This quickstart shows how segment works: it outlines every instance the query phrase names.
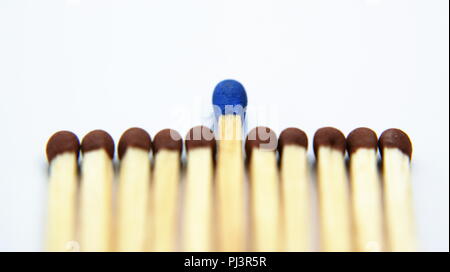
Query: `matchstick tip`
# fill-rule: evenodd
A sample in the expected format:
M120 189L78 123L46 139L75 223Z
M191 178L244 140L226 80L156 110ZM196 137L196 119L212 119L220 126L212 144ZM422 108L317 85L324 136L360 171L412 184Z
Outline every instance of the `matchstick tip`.
M59 131L52 135L49 139L47 143L46 150L47 158L49 163L58 155L67 152L75 152L78 158L79 153L80 145L78 138L75 134L69 131Z
M351 132L349 134L347 137L346 142L347 146L347 150L349 154L350 155L357 151L360 148L375 149L376 151L378 140L376 133L372 130L368 128L362 127L355 129Z
M291 127L292 128L287 128L281 132L280 137L279 135L278 147L280 154L285 145L296 145L301 146L307 149L308 145L308 140L307 136L305 132L297 128Z
M105 131L101 130L94 130L90 132L83 138L81 145L81 150L83 154L85 153L103 148L107 153L112 160L114 156L114 141L112 137Z
M397 148L399 149L411 159L412 155L412 144L409 137L406 133L399 129L392 128L387 130L382 133L378 142L378 145L381 153L383 156L383 152L384 148Z
M218 114L229 114L242 115L245 111L247 104L247 95L245 90L242 84L235 80L229 79L228 80L224 80L218 83L215 88L213 93L212 102L214 106L214 111Z
M277 137L275 133L270 128L266 127L254 127L248 134L246 138L245 147L247 157L250 157L251 151L255 148L262 149L268 151L275 151L277 148Z
M346 144L346 140L344 134L339 130L335 128L331 127L324 127L317 130L314 136L313 143L314 152L317 157L318 151L321 146L326 146L336 150L341 151L345 155Z
M179 151L181 155L182 147L182 139L180 135L176 130L170 129L163 129L155 135L153 143L153 151L155 155L159 150L163 149Z
M190 149L202 147L208 147L212 149L214 154L216 147L216 143L214 134L212 130L204 126L197 126L190 129L186 136L185 142L186 150L189 151Z
M119 159L122 159L128 147L134 147L142 149L148 152L151 150L151 138L149 134L145 130L140 128L135 127L127 130L123 133L119 141L118 148L118 153Z

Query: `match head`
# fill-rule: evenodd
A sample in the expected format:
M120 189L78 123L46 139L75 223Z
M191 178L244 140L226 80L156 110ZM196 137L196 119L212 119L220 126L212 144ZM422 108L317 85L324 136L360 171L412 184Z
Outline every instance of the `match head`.
M256 127L250 131L246 137L245 148L248 157L250 157L251 153L254 148L261 149L267 151L275 151L277 148L277 137L275 133L270 128L266 127Z
M317 158L318 154L318 151L321 146L325 146L339 151L345 154L346 144L346 140L344 134L339 130L335 128L331 127L323 127L316 131L313 141L314 151Z
M399 149L411 159L412 155L412 144L409 137L406 133L399 129L396 129L392 128L383 132L380 137L378 144L381 153L383 156L383 152L384 148L397 148Z
M154 138L153 145L153 150L154 154L163 149L170 150L179 151L181 155L182 147L182 139L180 135L177 131L170 129L164 129L157 133Z
M136 128L131 128L125 131L122 135L119 141L118 148L118 153L119 159L122 159L128 147L133 147L142 149L145 151L149 152L152 146L151 139L150 135L144 130L140 128L134 127Z
M301 146L307 149L308 145L308 140L307 136L305 132L297 128L291 127L292 128L287 128L281 132L280 137L279 135L278 148L279 152L281 153L285 145L294 145Z
M376 151L378 140L376 133L372 130L368 128L362 127L356 129L349 133L346 140L347 146L347 151L349 152L349 156L355 152L360 148L375 149Z
M208 147L212 149L214 154L216 147L216 145L215 136L212 130L204 126L198 126L190 129L186 136L185 142L186 150L188 151L195 148Z
M217 84L214 90L212 100L216 114L243 114L247 105L247 95L245 90L242 84L237 81L229 79L230 80L224 80Z
M100 130L96 130L89 132L83 139L81 145L81 150L83 154L87 153L88 152L100 149L104 149L112 160L114 156L114 143L113 139L106 131Z
M76 153L77 158L79 154L80 144L78 138L75 134L69 131L59 131L52 135L49 139L47 143L46 150L47 158L49 163L58 155L67 152L72 152Z

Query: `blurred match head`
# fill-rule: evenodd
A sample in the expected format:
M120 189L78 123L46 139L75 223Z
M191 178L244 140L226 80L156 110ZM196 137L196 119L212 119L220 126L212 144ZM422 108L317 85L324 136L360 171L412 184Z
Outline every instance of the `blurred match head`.
M191 128L188 132L186 136L185 141L186 150L188 151L195 148L200 148L204 147L211 148L215 153L216 145L215 136L212 130L204 126L198 126Z
M216 115L221 114L229 114L242 115L245 111L247 104L247 95L245 90L242 84L235 80L228 79L220 82L216 86L213 93L212 101L214 106L214 110Z
M277 148L277 137L275 133L270 128L266 127L256 127L250 131L246 137L245 148L247 155L249 158L253 149L259 149L267 151L275 151Z
M170 129L164 129L157 133L154 138L153 145L153 151L155 155L158 152L163 149L177 151L179 151L181 155L182 147L182 139L180 135L176 130Z
M100 149L104 149L112 160L114 156L114 143L113 139L106 131L100 130L96 130L89 132L83 139L81 145L81 150L83 154L87 153L88 152Z
M136 128L131 128L125 131L122 135L119 141L118 148L118 153L119 159L122 159L125 154L128 147L132 147L139 148L145 151L149 152L152 146L151 139L150 135L144 130L140 128L134 127Z
M76 135L69 131L59 131L52 135L47 142L46 151L48 162L51 162L57 155L68 152L74 152L78 158L79 153L80 145L79 141Z
M340 151L344 156L346 147L346 140L344 134L339 130L335 128L331 127L323 127L316 131L313 141L314 151L317 158L318 154L319 147L328 147Z
M399 129L396 129L392 128L383 132L380 137L378 144L381 153L383 156L383 150L386 148L397 148L399 149L406 155L411 159L412 155L412 144L410 140L410 139L406 133Z
M349 154L350 155L357 151L357 150L361 148L372 149L377 149L378 138L375 132L368 128L362 127L356 129L349 133L346 140L347 148L347 150Z
M280 137L279 135L278 148L279 152L282 153L283 148L287 145L295 145L303 147L307 150L308 144L308 139L306 133L300 129L291 127L292 128L287 128L281 132Z

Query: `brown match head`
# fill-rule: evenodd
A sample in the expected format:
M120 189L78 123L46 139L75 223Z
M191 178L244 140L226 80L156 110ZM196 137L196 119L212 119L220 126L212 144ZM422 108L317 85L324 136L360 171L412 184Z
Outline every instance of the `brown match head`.
M412 144L409 137L406 133L399 129L392 128L383 132L380 137L378 144L381 153L383 156L383 152L384 148L397 148L399 149L411 159L412 155Z
M319 148L322 146L326 146L339 151L345 154L346 144L346 140L344 134L339 130L335 128L331 127L323 127L316 131L315 135L313 140L314 152L317 158Z
M58 155L67 152L74 152L78 158L79 153L80 145L78 138L75 134L69 131L59 131L52 135L49 139L47 143L46 150L47 158L49 163Z
M294 145L301 146L307 149L308 145L308 139L306 133L300 129L291 127L292 128L287 128L281 132L278 142L278 148L280 152L281 153L284 146L289 145Z
M275 151L277 148L277 137L275 133L271 129L267 127L254 127L248 134L246 138L245 147L246 153L249 158L251 154L251 151L255 148L262 149L268 151Z
M90 132L83 138L81 145L81 150L83 154L92 151L100 149L104 149L112 160L114 156L114 142L112 137L106 132L102 130L95 130Z
M216 146L215 136L212 130L204 126L198 126L190 129L186 136L185 142L186 150L189 151L190 149L204 147L208 147L212 149L214 153L215 152Z
M170 129L164 129L157 133L154 138L153 145L153 151L155 155L159 150L163 149L179 151L181 155L182 147L182 140L181 136L177 131Z
M143 129L135 127L136 128L131 128L125 131L122 135L119 141L118 148L118 153L119 159L122 159L128 147L133 147L142 149L145 151L150 152L152 144L150 135Z
M378 140L376 133L372 130L368 128L362 127L354 130L348 135L346 141L347 147L347 151L348 151L350 155L357 151L359 148L374 149L376 150L377 146Z

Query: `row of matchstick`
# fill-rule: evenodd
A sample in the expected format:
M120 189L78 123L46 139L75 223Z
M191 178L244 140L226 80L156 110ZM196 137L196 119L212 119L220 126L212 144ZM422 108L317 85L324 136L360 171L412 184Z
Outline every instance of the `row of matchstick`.
M67 131L56 132L47 143L47 156L50 163L48 238L47 249L53 251L81 250L86 251L312 251L313 222L311 187L307 155L308 139L304 132L296 128L289 128L283 131L278 139L273 131L264 127L255 128L247 135L245 145L246 161L243 156L241 119L236 115L220 116L216 141L213 132L204 126L190 129L185 139L186 159L184 190L180 190L182 139L176 131L167 129L159 132L152 141L148 133L139 128L128 129L122 136L118 145L119 169L117 193L113 198L114 169L113 165L114 143L110 135L101 129L86 134L80 146L77 136ZM354 129L346 138L337 128L325 127L315 132L313 145L317 160L316 164L320 246L321 251L411 251L416 249L411 203L410 162L412 147L408 136L399 129L387 129L379 139L372 130L365 128ZM80 177L81 183L78 187L78 155L80 148L82 153ZM382 155L382 176L378 170L378 146ZM349 156L349 174L347 178L345 155L347 149ZM245 168L248 168L248 191L245 185Z

